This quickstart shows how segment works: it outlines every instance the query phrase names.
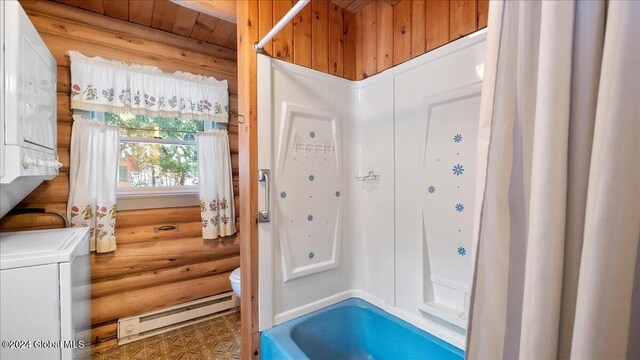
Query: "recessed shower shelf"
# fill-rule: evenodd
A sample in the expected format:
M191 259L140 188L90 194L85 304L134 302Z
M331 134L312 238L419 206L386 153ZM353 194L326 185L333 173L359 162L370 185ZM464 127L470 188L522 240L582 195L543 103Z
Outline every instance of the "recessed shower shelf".
M419 310L426 313L441 319L445 321L461 328L466 329L467 325L467 320L468 316L466 312L461 310L455 309L443 304L435 302L430 302L419 305Z
M335 150L335 146L333 145L316 144L304 143L299 143L296 141L294 141L292 146L295 155L298 155L298 150L303 150L305 155L312 152L314 155L318 155L319 151L322 156L328 154L332 155Z

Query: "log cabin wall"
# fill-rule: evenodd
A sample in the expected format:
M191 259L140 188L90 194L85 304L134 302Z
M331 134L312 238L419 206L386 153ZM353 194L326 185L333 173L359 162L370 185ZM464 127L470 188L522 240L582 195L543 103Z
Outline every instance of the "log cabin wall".
M228 278L229 272L239 266L239 245L234 236L218 241L202 240L199 207L177 208L118 211L116 223L117 250L112 253L91 255L92 279L92 343L100 342L100 347L115 345L117 319L169 306L231 290ZM69 154L72 120L70 107L70 79L69 58L65 54L67 50L76 50L88 56L101 56L106 58L156 66L167 72L182 71L228 80L231 112L237 115L237 50L116 19L69 6L47 1L21 1L22 5L57 61L58 67L58 148L60 159L64 165L58 177L44 183L22 201L17 207L42 207L66 213L69 179ZM54 228L63 226L58 218L47 216L22 215L0 219L0 231ZM238 207L238 125L236 117L232 115L229 127L236 207ZM163 225L179 225L179 231L154 232L154 228ZM202 32L202 23L197 30Z
M357 40L356 55L356 80L364 79L471 33L486 26L488 14L488 0L402 0L398 1L373 1L356 14L356 36Z

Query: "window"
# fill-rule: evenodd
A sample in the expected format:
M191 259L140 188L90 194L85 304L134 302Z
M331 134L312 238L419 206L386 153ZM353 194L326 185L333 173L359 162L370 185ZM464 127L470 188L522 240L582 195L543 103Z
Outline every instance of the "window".
M122 210L131 209L189 206L198 204L198 156L195 136L197 132L204 131L215 128L215 123L196 120L187 120L177 117L152 117L127 113L118 114L114 113L87 112L75 110L76 112L104 123L120 127L120 154L118 168L118 181L117 185L118 209Z
M128 167L125 165L119 165L118 172L118 183L125 183L129 182L128 175Z
M198 172L197 151L195 132L205 131L205 122L195 120L186 120L176 117L150 117L142 115L104 113L104 120L106 124L119 126L121 130L119 166L132 175L126 181L118 183L118 193L133 193L141 191L152 192L183 191L197 191Z

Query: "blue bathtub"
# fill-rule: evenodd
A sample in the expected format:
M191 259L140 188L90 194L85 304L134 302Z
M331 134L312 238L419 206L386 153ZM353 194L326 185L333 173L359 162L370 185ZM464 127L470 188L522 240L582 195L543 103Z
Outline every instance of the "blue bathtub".
M274 327L261 333L261 360L340 359L426 359L461 360L465 357L463 351L403 321L360 299L352 298Z

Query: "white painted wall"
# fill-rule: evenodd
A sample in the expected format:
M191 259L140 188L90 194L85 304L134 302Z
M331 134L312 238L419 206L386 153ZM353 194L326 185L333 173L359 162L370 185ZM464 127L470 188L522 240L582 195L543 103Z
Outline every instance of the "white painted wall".
M313 117L335 123L337 144L341 194L339 203L330 198L313 204L331 209L339 208L341 223L332 239L325 235L321 246L334 247L337 257L311 260L304 276L285 279L291 254L282 252L282 230L297 211L284 211L278 199L281 172L275 171L271 194L273 221L260 226L260 326L261 330L353 296L358 296L459 347L464 347L468 290L471 277L471 256L470 252L476 132L480 82L484 55L484 34L467 37L362 81L352 82L259 55L258 64L259 168L276 169L279 144L286 143L282 123L294 124L297 134L308 132ZM288 120L283 108L301 107L307 120ZM453 176L449 168L458 158L464 159L465 176ZM289 240L290 247L304 255L313 242ZM427 187L431 182L438 183L438 202L428 197ZM380 177L376 181L358 182L354 177L366 175L371 171ZM449 138L451 131L462 132L463 141L458 143ZM447 226L464 228L465 232L447 234ZM464 202L465 212L456 212L453 204ZM264 187L260 186L260 209L264 206ZM308 206L298 201L299 213L304 214ZM457 247L464 247L467 252L463 257L457 253ZM435 165L441 151L442 170ZM305 192L315 188L304 183Z

